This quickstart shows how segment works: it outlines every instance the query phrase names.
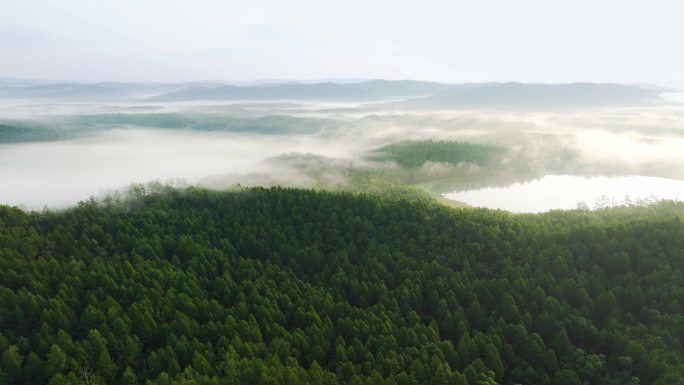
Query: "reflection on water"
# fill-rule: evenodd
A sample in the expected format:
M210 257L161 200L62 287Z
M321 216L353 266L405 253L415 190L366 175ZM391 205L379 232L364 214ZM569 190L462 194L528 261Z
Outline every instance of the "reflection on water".
M542 178L530 182L518 183L502 188L487 188L443 194L446 198L466 203L473 206L502 209L514 212L542 212L554 209L574 209L582 202L590 207L602 207L641 200L670 199L680 200L684 199L684 181L657 177L637 176L607 177L594 177L590 178L566 175L548 175Z

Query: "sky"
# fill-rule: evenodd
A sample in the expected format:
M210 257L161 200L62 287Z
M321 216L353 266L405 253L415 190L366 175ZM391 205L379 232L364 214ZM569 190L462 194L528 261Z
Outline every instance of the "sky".
M481 81L572 82L576 81L638 83L684 86L684 52L681 48L681 38L684 34L684 5L677 1L549 0L408 1L402 0L327 1L315 0L186 0L0 0L0 77L97 81L167 81L221 80L361 78L413 79L458 82Z

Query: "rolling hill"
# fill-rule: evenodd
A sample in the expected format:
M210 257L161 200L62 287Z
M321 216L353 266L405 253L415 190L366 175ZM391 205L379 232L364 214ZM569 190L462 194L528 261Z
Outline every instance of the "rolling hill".
M420 107L455 108L569 108L631 106L656 103L662 101L659 97L659 90L616 84L581 83L561 84L503 83L486 83L484 84L474 84L456 85L445 90L423 98L407 101L405 105Z

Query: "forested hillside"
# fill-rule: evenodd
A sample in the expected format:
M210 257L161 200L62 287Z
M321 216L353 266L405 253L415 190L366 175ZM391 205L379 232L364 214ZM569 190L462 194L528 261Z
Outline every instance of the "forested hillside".
M34 122L6 122L0 121L0 144L7 143L34 142L50 141L70 139L85 131L79 127L71 127L67 128L59 126L46 128L45 126Z
M684 383L684 223L670 210L681 206L607 210L602 212L575 211L523 216L482 209L450 209L432 203L351 194L275 188L224 192L193 189L140 193L133 198L86 202L63 212L28 213L0 205L0 384L383 384L387 385L508 384L645 384L674 385Z
M127 125L145 127L172 129L186 129L202 131L248 132L266 134L278 134L315 133L323 130L337 127L337 122L330 119L302 118L283 115L276 115L246 118L230 116L214 116L186 115L175 113L147 113L143 114L107 114L81 115L72 118L74 123L99 126L116 126Z
M496 147L457 141L411 140L404 140L380 147L372 151L369 158L376 161L393 161L403 167L410 168L421 167L427 162L439 162L454 165L461 163L471 163L479 165L485 165L491 160L493 156L502 150Z

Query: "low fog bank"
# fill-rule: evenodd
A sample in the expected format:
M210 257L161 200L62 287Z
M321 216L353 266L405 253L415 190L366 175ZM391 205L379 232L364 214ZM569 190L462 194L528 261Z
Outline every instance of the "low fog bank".
M361 160L353 158L333 158L311 153L297 153L293 152L282 154L262 160L250 173L230 173L219 175L212 175L198 180L198 185L205 187L222 189L237 185L246 186L271 186L275 185L297 187L340 188L346 188L350 186L352 176L356 170L369 168L370 164Z
M230 173L244 173L258 169L262 159L288 151L312 152L331 157L345 157L355 151L345 143L299 135L277 136L195 132L146 129L116 129L99 133L93 136L71 140L54 142L10 144L0 145L0 178L3 182L0 191L0 202L32 209L39 209L46 205L50 207L61 207L113 189L123 188L133 183L142 183L154 180L166 181L181 178L192 184L199 178L208 175Z
M356 143L358 150L354 161L291 156L262 163L260 172L247 175L218 176L205 180L207 185L219 187L239 183L248 185L269 184L316 186L348 186L351 170L376 170L382 166L382 173L392 175L396 170L387 166L362 161L364 151L389 143L407 139L457 140L498 146L505 150L496 163L486 168L469 164L453 165L428 162L418 169L403 173L394 180L441 192L488 186L502 186L551 174L560 174L592 176L644 175L684 179L684 171L681 167L684 157L684 108L647 108L604 109L600 111L555 113L495 111L448 111L430 112L410 111L400 114L389 111L377 111L373 114L357 117L344 116L345 120L338 130L321 135L341 143ZM327 118L341 118L330 114Z
M684 160L684 153L681 149L684 144L684 108L637 108L633 109L609 109L587 112L549 113L518 113L490 111L447 111L429 114L374 115L360 119L355 129L344 133L351 137L365 133L370 141L376 144L405 139L424 139L461 140L469 142L494 145L508 149L508 153L502 161L501 166L506 173L530 173L539 174L554 173L587 174L640 174L684 178L684 171L679 166Z
M0 144L0 203L36 209L46 206L59 207L135 183L182 178L193 184L221 188L237 185L279 185L336 188L352 188L386 181L416 186L436 193L488 186L501 186L550 174L586 175L643 175L684 179L684 107L662 106L561 111L510 111L486 109L460 110L394 110L382 105L328 109L329 104L273 103L193 104L173 105L158 104L147 106L102 104L74 105L23 105L18 122L27 117L45 126L78 125L86 135L52 141ZM416 169L406 170L390 162L369 162L366 156L371 149L405 139L453 140L497 146L503 150L494 163L484 167L467 164L454 165L429 162ZM155 127L168 117L192 124L188 126ZM8 120L9 106L0 108L0 120Z

